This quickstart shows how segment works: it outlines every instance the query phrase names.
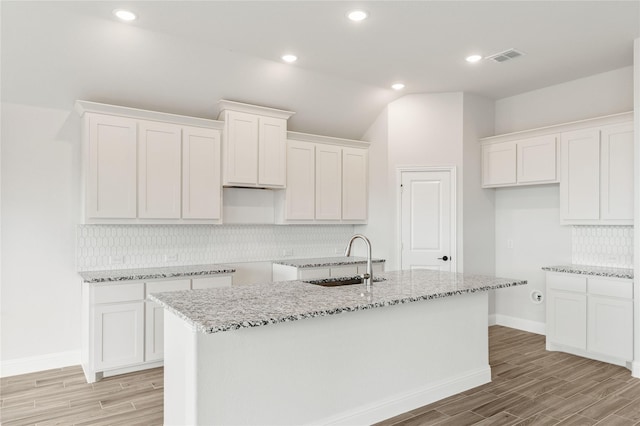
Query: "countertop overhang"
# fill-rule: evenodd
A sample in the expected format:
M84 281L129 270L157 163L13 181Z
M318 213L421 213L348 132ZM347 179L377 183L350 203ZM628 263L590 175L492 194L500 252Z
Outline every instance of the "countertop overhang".
M374 282L369 293L364 284L360 284L337 287L323 287L299 281L286 281L216 289L192 290L149 294L149 299L159 304L191 325L200 332L208 334L337 314L454 296L528 284L523 280L479 275L422 270L406 270L375 274L386 281Z

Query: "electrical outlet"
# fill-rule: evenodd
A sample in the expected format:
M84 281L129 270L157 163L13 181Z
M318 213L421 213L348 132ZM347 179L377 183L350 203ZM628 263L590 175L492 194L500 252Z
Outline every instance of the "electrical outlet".
M165 254L164 259L165 262L174 262L178 260L178 254L174 254Z
M293 249L284 249L282 252L282 256L288 257L293 256Z
M506 245L507 249L513 249L514 247L514 243L513 239L507 239L506 241Z
M109 258L109 262L111 265L122 264L124 263L124 256L120 255L121 256L110 256Z
M343 255L344 253L344 249L340 248L335 248L334 251L335 254L339 255Z

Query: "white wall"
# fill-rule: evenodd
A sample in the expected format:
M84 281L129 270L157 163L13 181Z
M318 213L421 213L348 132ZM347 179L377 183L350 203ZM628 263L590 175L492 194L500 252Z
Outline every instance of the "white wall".
M533 331L544 331L545 305L533 305L529 298L529 292L535 288L544 289L543 273L538 269L545 265L571 263L571 227L559 225L559 189L557 185L544 185L513 188L495 189L496 214L495 218L496 240L496 274L500 276L510 276L529 280L530 286L496 292L495 316L509 322L505 324L520 325ZM632 68L627 67L550 87L495 101L495 126L496 134L525 130L532 128L632 110ZM506 239L513 240L513 249L506 249Z
M493 191L480 189L480 146L477 138L493 134L493 101L477 96L459 93L409 95L390 103L365 134L364 139L371 142L370 155L370 209L368 226L356 227L372 239L374 255L387 259L387 269L398 269L398 222L397 213L398 193L397 168L404 166L457 166L457 206L458 210L457 239L457 264L458 269L474 273L493 273L494 264Z
M481 189L481 146L479 142L479 138L494 134L494 102L490 99L464 93L463 128L463 221L464 239L463 243L464 261L463 270L468 273L472 273L493 275L495 271L495 228L494 214L495 192L490 189Z
M75 228L79 211L79 124L73 112L3 103L2 108L2 278L1 289L2 345L0 356L3 361L27 357L50 356L61 361L66 359L70 364L79 363L80 331L80 282L75 270Z
M497 100L495 104L496 117L495 122L496 134L501 134L590 118L633 110L633 67L629 66L619 69L575 80L506 98Z
M634 154L635 158L634 164L635 170L634 174L636 183L640 182L640 37L634 40L634 112L635 150ZM635 279L635 303L634 348L633 376L640 377L640 296L640 280ZM634 269L636 271L640 271L640 236L640 185L637 184L634 189L635 193L635 213L634 217L635 221L634 234Z
M384 208L391 209L391 222L395 225L390 231L389 245L393 246L393 262L397 262L398 245L397 226L397 202L398 186L396 173L398 167L413 166L457 166L457 203L459 211L457 217L457 253L451 256L457 256L458 271L462 271L464 263L462 250L463 246L462 217L460 210L463 198L462 173L463 93L452 93L408 95L388 104L388 189L388 201Z

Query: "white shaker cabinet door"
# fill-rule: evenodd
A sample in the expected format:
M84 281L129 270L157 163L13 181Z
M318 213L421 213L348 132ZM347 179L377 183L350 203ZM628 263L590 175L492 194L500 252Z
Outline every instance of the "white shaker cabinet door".
M175 219L180 218L181 208L181 127L176 125L157 122L140 121L139 125L138 180L139 186L138 209L140 218L152 218Z
M225 117L225 131L224 156L225 172L224 183L229 185L240 184L256 185L258 180L258 117L254 115L235 111L227 111Z
M577 223L581 220L587 221L598 220L600 216L600 132L597 128L563 133L561 143L561 159L562 163L560 188L561 222L566 223Z
M633 157L634 151L633 138L634 132L633 123L611 126L602 129L601 144L601 218L605 224L607 220L619 222L626 220L629 224L633 224L633 211L634 207L633 190L634 184L633 180L634 174Z
M496 186L516 184L517 180L516 169L516 141L504 142L485 145L482 146L482 186Z
M552 343L584 350L586 349L587 335L587 317L586 294L552 290L548 292L547 319L547 337Z
M367 151L362 149L352 148L343 148L342 153L342 220L366 220L368 209L368 182Z
M220 146L220 134L219 130L189 127L184 127L182 141L182 219L221 219L221 169Z
M95 334L94 345L95 362L94 369L100 371L144 362L144 301L127 303L99 305L94 306L94 326Z
M286 151L287 141L286 137L287 121L282 119L267 117L259 117L258 152L258 186L283 187L286 185Z
M86 177L86 219L101 218L136 218L136 179L137 161L136 120L120 117L96 114L87 114L85 121L85 130L88 134L88 145Z
M342 148L337 146L329 145L323 145L317 144L316 149L316 189L315 193L316 201L316 211L315 218L318 220L340 220L342 209L341 205L342 193Z
M315 215L315 145L311 143L289 140L287 144L287 179L285 220L313 220Z
M628 361L633 359L633 300L589 295L588 306L588 351L597 353Z
M528 183L536 183L557 182L558 178L557 174L558 170L557 158L557 135L546 135L544 136L517 141L517 181L519 184Z

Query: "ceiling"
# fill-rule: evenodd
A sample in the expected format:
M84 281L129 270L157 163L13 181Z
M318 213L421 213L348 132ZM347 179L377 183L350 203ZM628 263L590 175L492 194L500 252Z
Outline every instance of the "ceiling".
M291 130L359 139L387 104L405 94L462 91L498 99L633 64L633 39L640 37L640 2L636 1L189 1L121 1L34 2L2 0L1 7L2 101L72 110L75 98L216 119L221 98L296 111L289 124ZM474 52L485 56L511 48L525 52L525 56L500 64L486 60L468 65L463 58ZM111 13L114 8L127 8L138 13L139 19L129 24L118 21ZM357 24L347 20L344 13L357 6L370 12L370 18ZM300 59L294 64L284 64L279 58L285 52L294 52ZM401 93L390 89L391 83L402 80L407 86Z

